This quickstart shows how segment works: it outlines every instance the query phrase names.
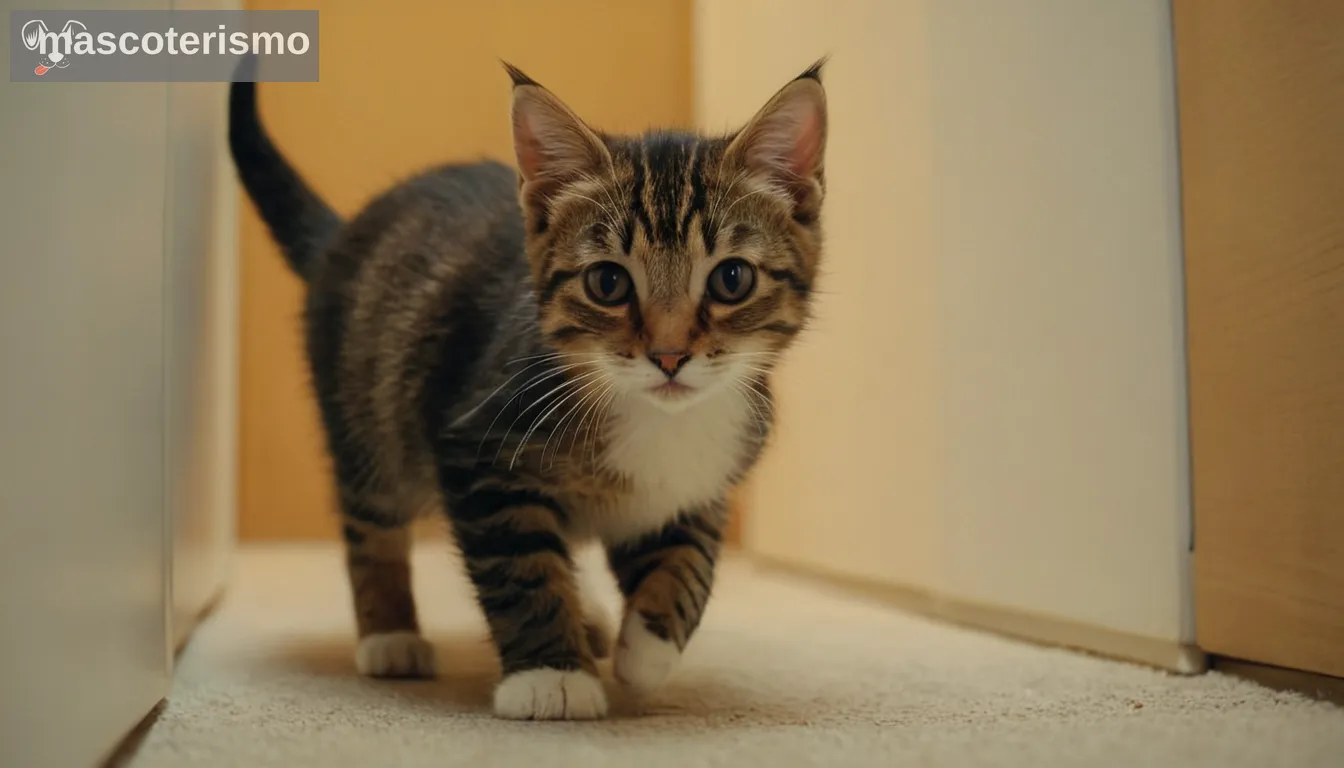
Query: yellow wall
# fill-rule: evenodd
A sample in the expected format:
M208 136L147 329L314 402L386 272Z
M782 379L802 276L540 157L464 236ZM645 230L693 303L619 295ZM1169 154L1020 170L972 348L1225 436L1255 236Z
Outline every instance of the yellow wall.
M405 175L436 162L490 157L512 162L508 125L509 87L498 60L514 63L557 93L590 122L608 130L636 130L652 125L688 126L691 118L689 0L516 0L485 3L443 2L403 3L344 0L321 3L321 82L314 84L264 84L259 91L263 118L279 144L320 193L342 213L349 215L374 194ZM249 203L242 205L240 536L245 539L326 537L335 530L334 503L327 461L301 352L299 324L301 285L287 273ZM252 9L312 8L313 2L249 2Z

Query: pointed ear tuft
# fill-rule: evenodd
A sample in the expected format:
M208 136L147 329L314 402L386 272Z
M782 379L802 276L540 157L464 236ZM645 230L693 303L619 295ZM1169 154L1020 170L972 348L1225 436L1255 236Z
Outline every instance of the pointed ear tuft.
M824 157L827 134L827 113L825 93L820 78L823 58L779 91L734 138L725 155L726 159L789 194L798 209L816 209L823 191Z
M830 57L829 54L819 59L800 75L795 80L808 79L815 80L820 84L822 72Z
M501 61L501 63L510 77L514 87L526 85L538 86L539 84L518 68L506 61Z

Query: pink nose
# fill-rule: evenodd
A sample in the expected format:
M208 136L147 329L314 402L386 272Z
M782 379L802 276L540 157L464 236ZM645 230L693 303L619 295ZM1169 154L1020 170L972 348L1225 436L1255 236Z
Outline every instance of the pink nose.
M679 371L690 359L691 355L686 352L650 352L649 359L670 378L675 376Z

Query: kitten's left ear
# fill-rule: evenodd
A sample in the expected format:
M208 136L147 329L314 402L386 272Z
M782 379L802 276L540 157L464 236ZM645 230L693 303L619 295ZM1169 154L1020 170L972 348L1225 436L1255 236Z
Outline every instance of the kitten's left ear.
M524 201L530 204L544 204L563 185L585 175L599 175L611 164L610 155L602 141L579 117L554 95L516 68L504 64L513 82L512 121L514 145L522 183Z
M734 138L725 154L725 161L740 166L790 195L797 209L813 209L819 204L824 188L824 156L827 132L827 113L825 93L821 81L822 59L775 94L771 99Z

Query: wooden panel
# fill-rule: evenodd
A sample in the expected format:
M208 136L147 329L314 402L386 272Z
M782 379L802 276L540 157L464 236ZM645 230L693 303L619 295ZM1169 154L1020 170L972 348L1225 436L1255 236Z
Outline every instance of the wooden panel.
M1344 678L1288 669L1221 657L1212 659L1211 667L1222 673L1244 678L1273 689L1294 692L1308 697L1331 702L1344 707Z
M1175 0L1185 216L1195 514L1196 641L1207 651L1274 665L1344 676L1344 4L1333 0L1254 1Z
M509 86L498 59L514 62L558 93L590 121L609 130L637 130L653 124L687 126L690 122L689 0L642 0L638 3L603 0L512 0L490 3L421 3L411 12L361 0L322 2L322 82L314 84L265 84L260 88L261 112L280 146L336 209L347 215L398 178L434 163L488 156L511 161L508 123ZM299 343L300 284L287 273L248 201L242 207L240 538L249 539L328 537L335 531L331 480ZM312 8L312 3L255 0L249 8Z

